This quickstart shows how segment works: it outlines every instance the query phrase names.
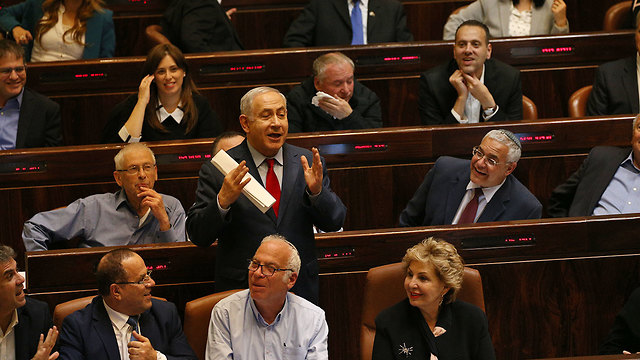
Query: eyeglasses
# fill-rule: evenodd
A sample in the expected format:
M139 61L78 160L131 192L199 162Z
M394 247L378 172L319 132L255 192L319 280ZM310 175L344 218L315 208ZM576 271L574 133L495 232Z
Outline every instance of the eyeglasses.
M133 165L126 169L118 170L115 171L122 172L126 172L130 175L135 175L139 173L140 169L144 170L145 173L148 173L154 170L156 166L156 164L144 164L141 166L137 165Z
M475 146L472 151L472 155L475 157L479 160L485 157L485 161L489 166L494 167L503 163L498 162L496 159L488 157L483 153L479 146Z
M126 284L143 285L147 286L147 285L151 284L151 276L152 270L147 270L147 272L143 279L139 281L135 282L117 282L114 284L122 285Z
M275 266L266 264L261 264L257 261L248 259L249 263L248 270L254 272L261 268L261 271L264 276L272 276L278 271L289 271L293 272L295 270L291 269L284 269L276 268Z
M15 71L18 75L22 74L26 71L26 67L24 66L20 66L16 67L8 67L0 68L0 75L4 77L9 76L10 76L13 71Z

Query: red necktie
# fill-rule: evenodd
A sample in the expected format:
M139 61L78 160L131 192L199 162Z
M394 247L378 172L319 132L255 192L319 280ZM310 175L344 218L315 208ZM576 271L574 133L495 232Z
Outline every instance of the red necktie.
M272 207L277 218L278 214L280 199L281 191L278 179L274 171L274 167L275 159L267 159L267 164L268 162L269 167L266 178L266 188L269 193L277 200Z
M478 198L482 193L481 188L475 188L474 193L472 198L463 211L457 224L465 224L474 223L479 203Z

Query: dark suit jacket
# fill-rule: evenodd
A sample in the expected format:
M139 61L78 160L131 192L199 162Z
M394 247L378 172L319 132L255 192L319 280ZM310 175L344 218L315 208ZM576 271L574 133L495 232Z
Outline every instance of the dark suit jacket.
M592 91L588 100L586 112L587 115L598 115L637 114L639 111L639 101L636 64L636 56L618 60L601 65L596 72L595 80Z
M175 0L164 13L161 25L165 36L185 53L213 52L220 51L243 50L244 48L234 28L222 7L217 0Z
M16 148L26 148L56 146L61 146L62 144L60 109L59 105L50 99L25 87L20 110L16 140Z
M82 59L89 59L110 57L114 57L115 47L115 32L112 18L113 11L106 9L100 12L96 12L87 20L86 27L85 41L86 45L83 52ZM3 7L0 11L0 26L2 30L8 33L16 26L20 26L29 31L34 37L36 36L35 29L38 22L43 16L42 4L44 0L27 0L8 7ZM33 41L25 46L25 60L30 61L31 53L33 46Z
M600 354L620 354L625 350L633 354L640 351L640 288L636 288L633 292L621 311L619 312L614 321L614 323L608 335L600 348Z
M287 102L289 126L289 132L293 133L300 132L325 131L355 129L360 129L377 128L382 127L382 118L381 113L380 100L376 94L356 80L354 82L354 88L352 97L349 102L353 110L351 114L343 119L336 119L332 116L320 108L312 104L311 102L317 91L315 87L313 77L311 77L292 89L287 96Z
M421 122L426 125L445 124L457 124L458 122L451 113L458 95L454 87L449 83L449 77L458 69L457 62L453 59L447 63L440 65L421 74L419 90L419 100L418 105ZM485 79L484 83L492 95L499 108L498 112L489 121L522 120L522 91L519 70L497 60L489 58L485 63Z
M400 215L400 226L408 227L413 226L448 225L452 223L453 219L466 191L466 187L470 180L470 161L461 159L443 156L438 158L434 166L427 174L423 182ZM478 218L477 222L505 221L527 219L537 219L541 217L542 206L532 193L512 175L509 175Z
M550 217L558 217L591 216L600 199L616 172L620 164L630 153L631 148L622 148L603 146L593 148L578 170L570 176L564 184L560 185L553 191L549 201L547 212Z
M59 338L60 352L60 359L113 360L119 360L120 356L113 328L101 296L97 296L84 309L77 311L66 317L63 323ZM152 307L140 315L139 323L142 336L148 337L155 350L163 353L169 359L197 359L182 330L181 322L174 304L166 301L152 299Z
M312 161L312 152L286 143L283 147L283 158L284 164L281 196L278 218L271 208L264 214L243 195L232 205L226 217L222 218L217 205L217 194L221 188L224 177L210 162L205 162L200 171L195 203L188 212L187 229L191 241L200 246L208 246L219 238L216 266L216 291L247 287L248 259L252 258L261 241L265 236L278 233L282 235L295 245L301 257L302 265L297 282L292 290L298 295L314 303L318 302L318 268L313 229L313 224L324 231L335 231L341 228L345 219L346 209L340 199L330 188L330 181L323 160L323 188L314 203L310 201L300 159L301 155ZM239 163L245 159L250 174L264 187L245 140L242 144L228 151L229 155Z
M311 0L309 4L305 7L300 15L290 26L285 36L283 43L284 47L298 47L344 45L350 45L352 40L352 33L350 15L348 9L348 0ZM405 11L402 4L396 0L369 0L368 10L369 14L367 21L367 43L400 42L413 41L413 36L407 28Z
M436 353L439 359L474 360L495 359L495 355L488 329L488 324L486 316L480 308L462 301L457 301L443 306L439 314L436 326L444 328L447 332L435 338L430 334L425 321L418 308L411 306L407 298L393 306L382 311L376 318L376 334L373 347L372 360L396 360L429 359L429 354ZM427 339L429 335L436 348L432 350ZM413 350L402 354L400 349L409 349Z
M29 360L36 354L40 334L46 335L48 331L53 325L48 305L44 302L26 297L26 304L17 309L18 315L18 323L14 329L15 333L15 352L16 360Z

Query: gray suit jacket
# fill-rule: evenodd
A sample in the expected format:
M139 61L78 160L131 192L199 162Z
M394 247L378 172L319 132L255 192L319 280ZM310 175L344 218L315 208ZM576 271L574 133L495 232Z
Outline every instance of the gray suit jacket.
M489 29L491 37L496 38L509 36L509 19L511 12L512 0L477 0L456 14L452 14L447 21L444 27L443 40L453 40L458 26L467 20L476 20L485 23ZM556 27L551 9L553 0L547 0L540 8L532 7L532 15L530 35L564 34L569 32L569 26L562 28Z

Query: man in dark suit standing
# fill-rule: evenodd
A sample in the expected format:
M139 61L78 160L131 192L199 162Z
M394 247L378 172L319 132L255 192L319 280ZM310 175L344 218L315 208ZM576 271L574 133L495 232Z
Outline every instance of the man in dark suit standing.
M0 130L0 150L52 146L62 146L62 139L60 127L60 112L59 105L44 96L26 88L26 65L24 61L24 49L13 41L9 40L0 40Z
M601 65L597 70L593 87L587 103L586 114L590 116L600 115L637 114L639 110L638 75L638 70L637 63L640 52L640 23L636 27L635 38L636 47L638 52L633 56L610 62Z
M632 134L631 147L622 148L606 146L600 146L593 148L578 170L568 178L565 183L557 187L552 193L547 211L548 215L554 217L565 217L635 213L640 212L640 123L638 115L634 120Z
M487 132L479 146L474 147L471 161L443 156L438 159L400 216L400 226L424 226L532 219L537 219L541 217L542 206L535 196L511 174L515 169L521 153L521 145L516 136L509 131L500 129Z
M497 60L491 59L492 46L489 42L489 32L487 26L475 20L467 20L458 27L453 48L453 60L422 73L420 80L418 107L422 124L429 125L443 124L474 123L485 121L522 120L522 92L519 70Z
M57 329L53 326L47 303L26 297L24 291L24 277L18 273L14 250L8 246L0 245L0 359L32 360L53 360L58 358L58 352L51 353L58 335Z
M290 25L283 42L283 47L299 47L345 45L357 45L388 42L400 42L413 41L413 36L407 28L406 23L406 16L402 4L396 0L311 0L296 20Z
M123 248L108 252L99 262L96 273L99 295L86 307L66 317L63 323L60 335L60 359L89 359L94 360L121 359L140 360L171 359L197 359L184 334L175 304L151 298L151 290L155 283L142 258L131 250Z
M209 162L204 163L200 171L195 203L188 212L187 229L191 241L200 246L208 246L219 239L216 266L216 291L238 288L246 288L248 283L247 272L248 259L252 257L264 237L273 234L281 234L291 241L301 253L302 265L298 280L292 292L316 304L318 300L318 270L313 225L324 231L337 231L342 227L347 209L336 194L331 190L326 168L317 149L311 151L290 145L285 143L288 132L287 110L285 97L277 90L265 87L259 87L249 91L241 100L240 123L248 138L238 146L231 149L227 152L239 165L225 176ZM242 180L248 172L276 198L275 205L264 214L241 192L250 179Z

